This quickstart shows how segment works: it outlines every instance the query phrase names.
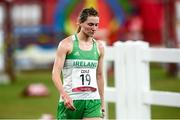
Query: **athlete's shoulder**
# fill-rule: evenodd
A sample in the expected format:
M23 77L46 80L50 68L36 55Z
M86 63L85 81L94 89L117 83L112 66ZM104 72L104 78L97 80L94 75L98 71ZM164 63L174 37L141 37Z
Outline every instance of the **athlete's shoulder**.
M70 35L72 36L69 36L65 38L59 42L59 46L66 46L67 47L72 45L73 43L73 36L75 35Z
M105 42L101 40L95 40L96 44L97 44L97 48L100 55L103 55L104 53Z
M58 49L63 48L61 49L71 50L73 45L73 40L72 36L72 35L65 38L59 42Z
M104 48L105 44L105 42L101 40L96 40L96 41L98 45L98 47L103 48Z

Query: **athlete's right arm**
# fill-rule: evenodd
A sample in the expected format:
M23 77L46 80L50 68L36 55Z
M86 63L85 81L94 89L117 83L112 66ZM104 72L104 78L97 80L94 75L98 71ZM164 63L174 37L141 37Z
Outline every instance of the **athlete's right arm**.
M52 73L52 79L55 85L62 97L64 101L65 106L70 109L73 110L75 109L73 105L73 101L72 100L66 92L64 91L60 75L63 68L63 67L65 60L66 55L70 52L72 48L72 44L70 40L67 38L63 40L59 43L57 50L54 62Z

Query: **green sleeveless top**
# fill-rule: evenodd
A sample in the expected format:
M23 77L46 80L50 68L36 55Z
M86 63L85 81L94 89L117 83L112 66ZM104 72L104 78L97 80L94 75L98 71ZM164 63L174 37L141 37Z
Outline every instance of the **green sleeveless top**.
M71 53L66 56L66 59L79 59L94 60L98 60L99 58L99 54L97 50L97 47L96 42L97 41L93 40L93 48L92 46L91 50L81 50L79 47L79 41L76 34L74 36L75 38L73 42L73 49Z
M73 100L79 100L96 99L100 99L100 98L97 85L96 72L98 64L99 54L97 48L97 44L95 40L93 40L93 45L91 49L89 50L83 50L79 48L79 41L76 34L72 36L73 44L73 48L71 53L67 55L65 61L62 72L63 74L63 85L64 89L69 95Z

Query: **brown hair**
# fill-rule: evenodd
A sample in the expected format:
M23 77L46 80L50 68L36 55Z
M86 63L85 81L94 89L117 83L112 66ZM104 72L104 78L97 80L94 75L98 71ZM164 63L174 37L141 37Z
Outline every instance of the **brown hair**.
M99 16L97 10L92 7L88 8L85 8L81 11L79 16L78 19L79 23L82 23L86 21L89 16ZM81 28L79 25L77 32L78 34L80 32Z

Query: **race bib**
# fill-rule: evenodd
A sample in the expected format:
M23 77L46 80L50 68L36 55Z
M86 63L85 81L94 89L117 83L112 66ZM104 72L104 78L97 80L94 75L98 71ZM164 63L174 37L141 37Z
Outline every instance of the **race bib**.
M96 69L92 69L90 68L86 69L86 68L84 69L80 68L82 69L75 68L74 70L73 68L72 75L72 91L75 92L91 92L89 91L93 92L97 90L96 72Z

